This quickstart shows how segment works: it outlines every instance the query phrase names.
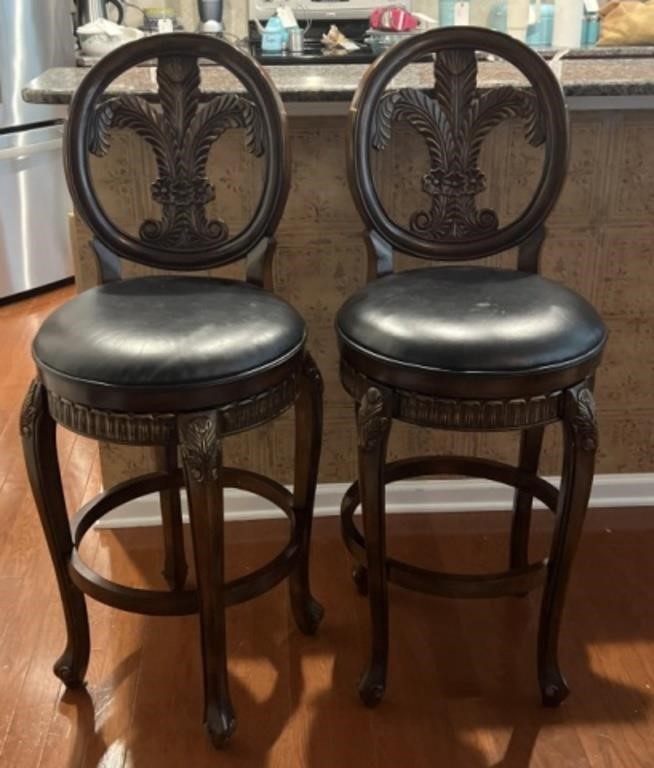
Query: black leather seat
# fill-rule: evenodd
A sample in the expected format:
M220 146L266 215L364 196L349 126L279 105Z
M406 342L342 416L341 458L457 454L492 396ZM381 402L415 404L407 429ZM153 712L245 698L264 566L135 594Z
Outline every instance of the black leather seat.
M306 334L304 321L294 308L271 293L242 282L201 277L156 276L111 283L88 290L57 309L44 323L36 337L33 350L38 365L63 378L123 387L138 386L173 386L217 383L224 379L244 378L261 372L269 366L282 364L302 348Z
M341 383L354 400L358 435L358 478L345 493L341 510L342 537L358 564L353 575L359 591L368 595L372 630L369 661L358 689L364 704L376 707L385 693L389 648L388 583L441 597L494 597L525 594L544 583L538 641L538 677L543 703L553 706L564 700L569 690L558 663L558 640L565 595L591 489L598 438L593 389L608 331L598 314L584 298L538 274L547 221L565 182L568 151L567 115L560 84L540 55L508 36L473 26L433 30L399 43L378 59L361 80L350 107L348 177L354 200L365 226L368 284L347 300L335 320L341 355ZM420 568L386 554L385 485L396 481L441 475L483 478L515 487L507 570L482 575ZM425 428L479 432L520 432L518 465L476 456L424 455L387 462L390 428L395 420ZM531 198L514 218L484 174L495 165L482 156L484 141L507 118L523 127L526 142L542 149L542 170ZM411 158L424 174L414 189L402 183L408 197L398 205L400 193L380 195L373 156L394 144L390 168L405 154L405 130L423 139L427 152ZM533 499L557 512L549 559L534 562L528 547ZM476 86L480 50L505 61L523 74L530 88ZM564 431L560 490L538 475L545 428L558 422ZM407 65L433 58L434 87L398 87L399 74ZM462 265L516 249L517 270ZM394 274L396 253L445 265ZM363 533L355 523L355 510L361 504Z
M341 343L364 353L406 366L437 371L498 376L555 370L578 365L597 356L606 340L606 329L596 310L584 299L564 286L537 275L518 271L478 267L443 267L408 271L388 276L370 283L349 298L337 314L336 327Z

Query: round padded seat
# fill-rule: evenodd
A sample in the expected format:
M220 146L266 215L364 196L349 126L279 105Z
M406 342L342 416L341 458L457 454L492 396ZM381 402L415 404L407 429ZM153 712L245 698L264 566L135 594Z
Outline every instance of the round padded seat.
M537 275L518 271L478 267L442 267L419 269L390 275L372 282L349 298L338 313L336 327L342 345L398 365L449 373L484 374L491 376L536 373L572 367L597 357L605 343L607 332L602 319L587 301L562 285Z
M271 364L279 365L302 349L306 333L304 321L294 308L271 293L242 282L201 277L156 276L119 281L85 291L53 312L43 324L34 342L33 353L38 366L61 378L118 387L159 387L207 385L259 373Z

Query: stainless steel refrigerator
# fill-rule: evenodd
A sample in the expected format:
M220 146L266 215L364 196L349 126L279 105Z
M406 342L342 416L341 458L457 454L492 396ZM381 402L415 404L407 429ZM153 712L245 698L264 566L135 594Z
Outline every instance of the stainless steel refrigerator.
M50 67L74 65L74 44L69 0L0 0L0 301L72 276L72 264L67 220L71 205L64 180L62 160L62 142L65 108L53 105L36 105L23 102L21 92L27 82Z

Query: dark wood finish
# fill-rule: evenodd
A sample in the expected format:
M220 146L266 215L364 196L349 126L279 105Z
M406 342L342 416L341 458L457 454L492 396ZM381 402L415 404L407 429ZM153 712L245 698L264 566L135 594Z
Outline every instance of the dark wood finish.
M528 553L530 524L532 511L533 496L524 490L517 489L514 496L513 518L510 537L510 568L523 568L529 563ZM544 434L544 427L536 427L532 429L527 429L521 434L519 465L520 470L535 476L538 468Z
M483 377L477 370L439 371L389 360L341 338L341 382L356 403L359 438L359 480L345 493L341 511L342 536L357 563L353 575L358 592L367 594L371 613L371 651L359 692L367 706L379 704L385 690L388 649L388 582L426 594L460 598L523 595L545 582L538 642L538 675L544 704L559 704L569 692L558 663L557 647L564 599L591 486L597 436L591 388L603 345L566 369L499 373ZM563 186L567 164L568 136L565 104L559 84L546 63L534 51L504 35L476 28L434 30L394 46L368 69L353 99L350 114L348 169L351 192L367 228L368 280L383 278L393 271L393 250L438 262L479 259L517 246L519 269L537 273L547 218ZM448 573L416 566L386 555L384 485L397 480L443 473L488 478L516 488L508 570L483 574ZM543 172L533 198L518 218L501 226L495 211L477 208L476 198L487 186L478 163L484 138L499 124L510 117L522 121L528 143L544 147ZM421 457L385 464L385 446L392 418L423 427L474 431L522 430L520 457L518 467L469 457ZM381 203L374 185L370 155L388 146L395 122L406 122L425 139L430 163L421 188L431 200L429 208L414 212L405 225L394 221ZM476 50L486 51L511 63L527 77L529 89L503 87L481 93L476 88ZM545 426L562 422L566 447L561 492L537 476ZM549 560L528 561L532 502L536 497L557 514ZM392 89L392 81L407 64L430 55L434 57L434 90ZM354 512L361 503L365 535L355 527Z
M322 408L323 380L313 359L307 354L300 384L300 388L295 415L295 471L293 495L293 508L295 525L300 546L300 554L297 564L289 578L291 605L298 627L306 634L314 634L323 616L323 607L312 597L309 576L309 556L312 520L322 439Z
M388 598L385 537L385 493L384 468L391 423L391 407L390 394L372 386L364 395L359 406L357 416L359 468L359 483L364 527L366 538L366 578L371 617L371 649L368 665L359 684L359 695L366 706L374 707L382 700L386 685L389 634L388 619Z
M188 569L185 556L181 504L179 489L165 489L160 492L160 502L162 518L162 528L165 559L162 573L171 589L183 589L186 580ZM178 467L177 447L173 444L158 449L156 455L160 470L167 474L175 474Z
M90 649L88 619L84 596L72 582L67 571L67 566L73 547L60 475L55 436L56 425L49 415L43 385L36 379L31 384L23 405L20 421L20 425L28 475L32 491L47 543L57 580L66 623L67 639L65 650L54 665L54 672L68 688L78 688L83 685L89 659Z
M378 60L368 69L355 93L350 110L349 157L349 181L354 200L368 229L377 232L373 244L377 257L389 247L421 258L452 261L477 258L504 251L525 241L543 226L562 188L567 167L568 147L567 115L560 84L543 59L529 55L508 36L472 27L456 30L436 30L416 37ZM477 211L474 198L485 188L485 180L477 164L483 140L494 127L512 116L524 120L528 140L535 145L545 144L545 158L541 177L533 198L519 218L500 228L496 214L490 210ZM423 179L423 191L432 198L431 210L415 212L406 227L392 220L380 200L373 182L371 151L383 150L390 138L393 120L407 121L426 139L431 165ZM481 94L476 91L477 68L475 54L480 49L512 63L528 80L530 90L502 87ZM434 95L413 89L387 90L392 80L409 62L436 54Z
M289 159L285 113L280 97L262 68L252 59L222 40L180 33L168 38L164 50L156 36L123 46L113 56L103 58L89 73L71 101L65 144L65 164L68 183L77 209L101 244L111 252L145 265L175 269L204 269L242 259L265 238L273 237L284 209L289 187ZM97 197L92 182L89 152L99 155L107 152L111 127L122 127L135 131L153 149L159 177L153 184L153 199L162 205L162 221L148 220L141 225L138 239L123 231L109 219ZM231 237L223 221L208 221L205 206L214 199L215 192L204 171L211 146L228 128L244 128L248 149L257 156L264 156L265 168L262 195L253 218L242 231ZM107 99L104 92L122 72L156 58L161 109L138 97L130 95ZM221 94L202 104L198 60L202 58L219 63L242 82L247 95Z
M200 610L201 637L204 678L204 721L214 745L220 747L236 728L236 721L230 698L227 673L224 590L224 505L222 479L222 450L215 411L185 415L180 418L180 438L182 459L186 480Z
M538 656L539 678L543 700L546 705L556 706L568 696L569 689L559 667L558 656L558 641L565 596L574 558L582 531L592 484L598 439L598 432L593 394L589 386L585 382L567 391L564 425L564 452L562 480L556 523L551 550L548 576L543 597L538 640Z
M220 747L233 733L236 723L227 680L226 607L258 597L289 577L292 609L301 632L314 634L324 613L309 587L309 547L322 432L322 383L318 369L302 344L255 371L192 388L182 381L167 387L116 386L71 380L44 366L31 387L23 411L24 448L34 493L58 579L68 627L69 643L55 670L70 688L82 684L89 657L88 625L83 594L121 610L157 617L200 613L204 691L204 719L213 744ZM149 38L110 54L91 70L72 102L65 143L66 175L78 212L95 235L94 247L105 281L121 279L119 257L155 267L198 270L246 259L246 281L272 291L272 261L276 243L274 234L285 204L290 181L285 113L279 96L259 64L227 43L204 36L174 34ZM98 572L81 557L82 541L95 521L127 501L158 491L163 522L164 576L170 591L128 586ZM70 528L62 494L54 439L56 423L82 436L121 444L154 446L159 471L115 485L81 507ZM135 239L108 218L93 189L89 154L105 155L114 129L132 129L154 152L158 176L152 186L153 201L161 206L161 219L144 221ZM289 517L290 531L286 545L266 563L227 581L224 570L223 488L232 486L248 490L273 502ZM247 148L265 162L261 198L250 221L242 231L232 236L223 220L210 220L205 209L215 196L206 174L207 159L213 143L229 128L243 128ZM225 437L269 422L296 405L296 496L272 479L222 465L221 441ZM157 59L158 103L130 95L111 97L105 93L113 80L126 70L149 59ZM242 82L246 93L205 98L200 89L199 57L221 64ZM183 484L187 491L197 586L186 587L187 569L179 492Z

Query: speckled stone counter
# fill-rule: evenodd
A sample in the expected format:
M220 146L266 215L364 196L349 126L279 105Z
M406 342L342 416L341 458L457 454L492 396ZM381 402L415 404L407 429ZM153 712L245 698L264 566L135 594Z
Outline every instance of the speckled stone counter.
M565 60L562 81L567 96L596 106L571 109L571 162L566 187L553 214L542 261L543 273L574 288L594 303L606 319L612 333L596 386L602 435L598 458L598 472L654 472L654 190L654 100L649 108L615 109L616 100L633 99L632 105L647 105L654 95L654 60L650 59ZM353 407L340 386L332 318L345 298L365 281L365 252L361 237L362 225L348 193L345 161L346 107L365 67L342 65L269 69L289 108L302 106L305 114L289 119L293 179L288 204L279 229L274 275L277 292L297 307L308 323L311 349L325 378L325 432L320 476L322 482L347 482L356 476ZM94 163L93 178L105 208L126 231L135 233L143 219L158 214L149 194L156 172L151 152L131 133L117 131L108 155ZM525 143L520 125L507 124L493 131L483 151L482 166L490 182L484 203L491 203L503 222L521 211L540 173L541 154ZM210 214L223 217L234 232L243 227L257 201L261 166L245 149L242 134L228 130L211 152L208 173L217 190ZM403 221L426 202L419 182L427 167L426 149L418 136L397 125L391 145L375 159L377 186L392 213ZM391 458L441 451L478 454L511 461L516 459L517 437L513 434L442 433L396 424L389 449ZM268 427L226 440L226 462L267 473L284 482L291 481L293 422L290 413ZM28 85L25 94L30 101L67 102L88 69L51 70ZM111 483L153 466L149 451L104 445L101 454L105 483ZM73 229L78 287L82 290L99 282L85 227L77 218ZM512 71L498 63L480 64L481 87L515 82ZM141 94L154 91L153 71L141 67L116 86ZM558 474L561 460L558 430L551 429L546 437L545 472ZM215 68L203 69L203 88L209 92L230 90L238 86ZM393 85L430 86L431 67L419 64ZM306 107L339 107L341 115L310 117ZM489 260L493 264L515 264L511 254ZM125 265L128 276L148 271L134 265ZM239 275L239 265L229 268L229 275ZM409 266L409 260L399 258L398 268Z
M644 58L579 59L563 60L561 81L567 97L654 96L654 57ZM284 101L306 103L350 100L365 69L365 65L334 65L324 64L313 66L272 66L267 68ZM88 70L83 68L54 68L28 83L23 93L24 100L39 103L67 103ZM155 91L154 70L148 67L141 67L133 70L117 80L113 87L113 91L146 94ZM479 69L479 84L481 88L518 83L514 68L504 63L481 62ZM204 67L201 87L209 93L239 90L240 84L232 77L215 67ZM429 87L432 82L432 70L428 64L414 64L395 80L399 87Z

